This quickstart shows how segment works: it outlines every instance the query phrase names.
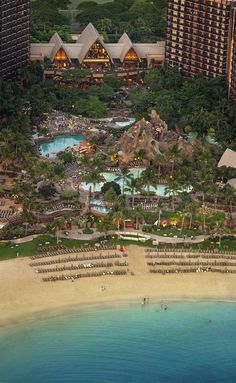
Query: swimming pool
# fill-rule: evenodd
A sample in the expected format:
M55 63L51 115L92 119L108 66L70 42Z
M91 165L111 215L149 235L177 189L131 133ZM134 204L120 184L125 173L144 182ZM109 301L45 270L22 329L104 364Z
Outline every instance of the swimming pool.
M130 118L128 119L126 120L128 121L116 122L115 124L120 127L125 127L130 125L134 123L136 120L135 118Z
M104 214L108 214L109 212L109 208L108 208L104 205L106 204L105 201L100 200L96 199L92 199L90 202L91 210L98 213Z
M77 145L81 142L84 141L84 136L80 135L75 135L77 136L58 136L53 139L53 141L47 142L40 145L39 147L41 155L45 157L52 157L56 155L58 153L64 151L67 147L71 147L75 145Z
M104 206L105 205L105 201L100 200L96 199L94 199L90 201L91 206L92 205L99 206Z
M218 143L213 136L209 135L208 135L206 136L205 136L204 140L209 143L213 145L217 145ZM197 138L197 134L196 133L192 133L188 135L188 141L192 144L193 141Z
M105 207L99 206L91 206L91 210L95 212L103 214L107 214L109 213L109 209Z
M105 177L105 182L102 182L95 185L95 186L89 183L87 185L85 182L81 183L81 188L84 190L89 191L90 189L95 192L100 192L102 187L104 183L114 181L120 174L116 173L105 172L101 174ZM149 189L150 192L155 192L157 196L158 195L164 197L169 195L164 194L166 189L165 185L157 185L157 187L152 187L152 185ZM130 169L129 169L134 178L138 178L141 174L144 169L145 168L132 168ZM120 180L119 181L115 181L115 182L119 184L122 190L123 186L123 182L124 181ZM126 183L124 183L124 186L126 186ZM145 189L147 192L147 187ZM127 194L129 193L124 193Z

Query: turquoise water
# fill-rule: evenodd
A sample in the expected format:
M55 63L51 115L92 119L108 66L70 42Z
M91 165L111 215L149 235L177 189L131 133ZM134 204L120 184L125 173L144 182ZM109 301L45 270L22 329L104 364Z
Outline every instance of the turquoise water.
M236 304L228 303L173 303L169 302L167 311L161 310L160 304L156 303L143 306L139 304L125 305L101 309L93 308L68 314L64 316L38 321L32 324L28 323L22 326L0 330L0 383L9 383L132 383L236 383Z
M117 173L104 172L103 175L105 179L105 182L111 182L113 181L117 182L120 186L122 191L123 187L123 180L114 181L120 175ZM84 181L84 183L81 183L82 190L83 189L88 191L90 188L95 192L99 192L103 186L104 182L95 185L88 183L87 185ZM149 191L154 192L158 195L163 197L166 196L165 193L165 189L166 189L164 185L159 185L156 187L151 187L150 186ZM141 174L144 169L145 168L132 168L130 169L129 170L131 174L132 174L134 178L138 178ZM124 188L126 187L126 183L124 183ZM128 192L124 193L127 194L127 193Z
M105 207L97 206L93 206L92 205L91 210L98 213L107 214L109 213L109 209Z
M81 134L76 136L60 136L56 137L53 141L41 144L40 147L40 153L44 156L51 156L63 151L68 147L72 147L74 145L78 144L84 140L84 138Z
M134 118L129 118L127 121L117 122L115 124L120 127L126 127L132 124L135 124L133 123L137 120Z
M208 135L206 136L205 137L205 142L206 140L209 144L216 145L219 143L215 140L215 138L209 135ZM197 135L196 133L192 133L188 135L189 142L191 143L196 139Z

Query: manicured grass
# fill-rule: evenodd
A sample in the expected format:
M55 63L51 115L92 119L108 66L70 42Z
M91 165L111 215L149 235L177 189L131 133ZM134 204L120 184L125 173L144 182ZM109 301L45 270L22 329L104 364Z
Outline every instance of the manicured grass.
M182 231L176 228L159 228L159 229L155 227L153 230L151 226L149 231L147 228L148 231L145 230L144 233L151 233L156 235L172 237L177 236L177 237L181 237L188 236L188 237L201 235L202 234L199 230L191 229L183 229L182 233L180 232Z
M18 252L20 257L29 257L33 256L39 252L38 250L41 246L39 245L42 244L42 247L52 246L56 245L56 239L52 237L48 236L40 236L32 241L22 244L17 245L11 242L4 243L0 243L0 261L9 259L16 258ZM60 243L68 248L79 247L85 246L85 243L92 247L97 241L82 241L65 239L61 239ZM51 244L47 245L44 243L48 242Z
M32 241L24 244L20 244L17 246L16 244L9 242L3 243L2 241L0 244L0 261L16 258L18 252L20 257L29 257L33 256L37 254L41 243L44 247L56 245L56 239L49 236L40 236ZM150 240L144 243L135 241L125 240L118 240L115 236L107 238L108 244L121 245L127 246L132 245L138 245L142 247L165 248L183 248L183 244L176 244L176 245L164 243L160 244L157 246L152 245L152 241ZM68 239L62 239L60 243L68 248L89 246L92 247L96 243L100 240L90 241L72 240ZM218 249L219 247L217 243L218 239L213 239L207 240L200 244L195 244L185 245L186 248L190 247L194 248L209 249ZM226 250L236 251L236 241L235 237L227 237L224 239L222 239L222 244L221 249L228 249ZM49 242L50 244L46 246L45 242Z

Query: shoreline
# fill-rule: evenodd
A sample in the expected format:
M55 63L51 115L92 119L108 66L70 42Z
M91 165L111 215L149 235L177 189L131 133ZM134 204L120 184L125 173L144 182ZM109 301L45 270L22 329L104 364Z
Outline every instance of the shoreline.
M133 245L127 248L129 268L133 272L123 276L107 276L79 279L74 281L42 282L42 276L34 272L34 268L30 267L28 258L20 258L1 262L0 273L0 328L19 325L22 323L64 315L72 311L87 310L94 307L101 309L108 306L113 307L118 305L141 304L144 297L150 297L150 304L161 301L170 302L221 302L236 303L236 274L197 273L183 274L161 275L150 273L145 261L145 252L143 248Z
M29 314L24 314L21 316L12 317L7 321L2 322L0 317L0 331L4 329L11 329L20 326L29 324L33 324L35 322L49 320L54 318L58 318L73 314L74 313L87 313L91 311L100 311L106 309L110 309L126 307L130 305L143 307L142 306L140 299L138 300L140 297L129 299L125 297L115 301L101 301L87 302L81 303L77 305L67 305L52 309L37 311L33 313ZM209 299L210 298L205 299L204 297L198 299L186 298L173 298L163 299L159 297L152 297L151 300L146 305L160 305L162 301L165 304L169 306L173 303L203 303L236 304L236 298L230 299L219 299L215 298Z

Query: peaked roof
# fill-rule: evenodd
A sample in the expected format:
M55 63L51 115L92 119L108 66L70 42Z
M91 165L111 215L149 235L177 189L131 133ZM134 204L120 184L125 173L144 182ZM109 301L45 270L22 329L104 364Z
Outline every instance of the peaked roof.
M66 47L65 47L63 42L61 38L57 32L52 36L52 37L49 42L54 44L54 47L51 53L50 57L51 61L53 61L55 57L55 56L60 49L63 49L65 52L69 60L70 60L70 55L67 51Z
M134 49L134 50L140 60L140 57L138 53L133 46L133 44L129 37L127 33L125 32L121 37L118 42L119 43L123 44L123 48L121 52L120 58L121 62L123 62L127 54L130 50L130 49Z
M90 22L75 42L77 43L64 43L60 36L56 32L52 37L49 43L32 43L30 46L31 56L39 56L43 58L48 58L53 62L56 54L61 49L63 49L70 60L78 60L82 63L92 45L97 41L99 41L109 55L111 61L116 60L123 62L130 49L133 49L137 55L139 59L144 59L151 56L160 57L160 60L164 60L165 52L165 41L159 41L155 43L132 43L127 33L123 34L117 43L104 43L102 36L98 32L91 22Z
M224 166L229 167L236 168L236 152L230 149L226 149L221 158L218 164L218 167L220 167Z
M79 37L77 41L78 44L83 44L83 46L81 50L78 58L80 62L82 62L86 56L90 49L93 44L98 40L107 52L111 59L112 60L111 56L107 50L104 44L103 38L102 37L98 32L91 22L90 22Z

